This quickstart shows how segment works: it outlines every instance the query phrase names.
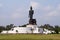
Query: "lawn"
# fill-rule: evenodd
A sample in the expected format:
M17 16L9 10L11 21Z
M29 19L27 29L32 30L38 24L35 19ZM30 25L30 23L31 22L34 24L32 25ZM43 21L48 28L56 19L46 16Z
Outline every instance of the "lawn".
M46 35L42 34L0 34L0 40L60 40L60 34L50 34Z

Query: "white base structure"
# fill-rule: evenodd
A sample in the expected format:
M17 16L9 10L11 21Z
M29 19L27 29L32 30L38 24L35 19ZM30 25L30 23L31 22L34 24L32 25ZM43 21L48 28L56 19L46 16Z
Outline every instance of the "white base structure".
M7 31L3 32L5 31L1 32L2 33L43 33L43 28L38 28L38 26L36 25L28 25L25 27L17 27L10 29L12 30Z
M28 28L29 26L32 30L30 31L34 31L31 33L43 33L43 28L40 28L36 25L27 25Z
M8 31L3 31L0 33L4 34L8 34L6 33L11 34L22 33L26 34L27 33L35 33L39 34L37 33L45 34L49 34L53 32L53 33L55 32L47 29L40 28L36 25L28 25L25 27L15 27Z

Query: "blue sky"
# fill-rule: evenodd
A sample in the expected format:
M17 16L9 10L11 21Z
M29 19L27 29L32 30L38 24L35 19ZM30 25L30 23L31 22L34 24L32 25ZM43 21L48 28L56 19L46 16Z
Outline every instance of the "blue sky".
M34 12L34 17L37 21L37 24L40 25L48 24L53 25L60 25L60 0L0 0L0 25L6 25L11 24L20 25L27 24L29 19L28 17L29 11L29 7L32 5Z

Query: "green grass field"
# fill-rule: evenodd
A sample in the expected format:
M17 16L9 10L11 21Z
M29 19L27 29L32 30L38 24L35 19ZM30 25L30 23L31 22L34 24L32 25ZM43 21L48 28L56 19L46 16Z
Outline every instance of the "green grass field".
M0 40L60 40L60 34L50 34L46 35L42 34L0 34Z

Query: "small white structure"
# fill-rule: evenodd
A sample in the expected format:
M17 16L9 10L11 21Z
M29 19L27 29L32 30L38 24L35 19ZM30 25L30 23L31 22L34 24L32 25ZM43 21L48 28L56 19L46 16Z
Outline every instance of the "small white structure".
M42 33L47 34L51 33L51 31L47 29L44 29L44 32Z
M0 33L5 33L3 34L7 33L7 31L3 31Z
M44 28L43 34L49 34L54 33L56 32L51 30L45 29Z

